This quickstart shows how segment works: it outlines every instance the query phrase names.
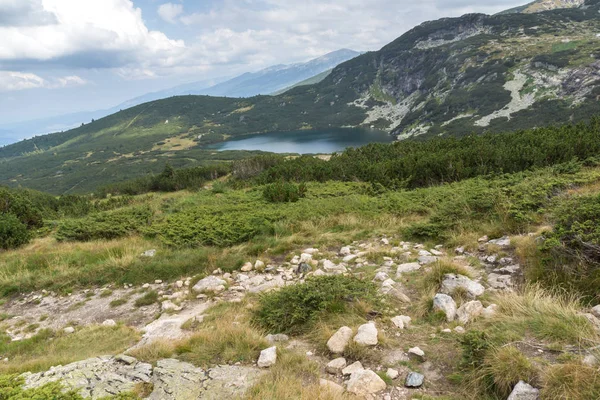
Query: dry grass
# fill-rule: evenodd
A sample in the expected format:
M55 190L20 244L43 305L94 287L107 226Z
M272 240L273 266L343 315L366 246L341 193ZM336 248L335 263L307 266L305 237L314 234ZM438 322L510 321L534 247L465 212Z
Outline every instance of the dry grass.
M167 340L157 340L149 344L130 350L127 354L141 361L153 364L162 359L171 358L174 354L179 341Z
M140 334L133 329L123 326L111 327L89 326L69 335L60 333L55 336L47 333L42 333L32 338L17 342L11 342L0 344L0 352L2 357L7 357L9 361L0 364L0 374L22 373L27 371L36 372L46 370L55 365L64 365L76 361L107 354L118 354L134 344L140 339Z
M585 366L577 363L566 363L568 364L555 365L548 368L543 377L543 385L540 397L544 400L561 400L565 399L574 400L587 400L600 398L600 372L597 368Z
M499 306L498 313L491 323L498 331L529 333L538 339L573 344L589 344L598 342L598 336L590 322L581 315L581 307L577 297L570 295L560 295L554 294L538 286L533 286L525 289L522 294L514 293L507 293L495 298L494 302Z
M247 400L288 400L292 399L305 400L349 400L355 398L345 394L338 394L332 393L321 388L319 384L318 371L319 368L317 364L308 360L305 356L285 351L282 351L278 358L277 364L270 370L268 375L261 379L255 386L250 389L245 398Z

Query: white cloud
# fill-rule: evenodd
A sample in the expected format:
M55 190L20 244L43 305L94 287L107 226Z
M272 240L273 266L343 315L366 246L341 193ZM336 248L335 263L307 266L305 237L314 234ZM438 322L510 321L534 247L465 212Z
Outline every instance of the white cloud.
M0 25L0 35L2 42L0 49L0 61L18 60L22 63L28 61L38 61L86 64L85 57L91 57L94 62L99 61L94 58L102 58L106 67L117 67L129 64L143 64L149 67L154 65L163 66L172 63L186 51L184 41L172 40L160 31L151 31L145 26L140 9L134 7L131 0L103 0L99 1L85 0L41 0L40 4L46 14L52 15L57 23L20 26ZM40 0L18 0L25 3L34 4ZM0 10L5 6L4 2L12 0L0 0Z
M45 88L52 89L83 85L87 83L85 80L78 76L74 75L49 79L45 79L35 74L12 71L0 71L0 92L5 91L13 91L40 88Z
M167 22L172 23L176 23L177 17L183 13L183 4L166 3L159 6L158 11L157 11L160 17Z

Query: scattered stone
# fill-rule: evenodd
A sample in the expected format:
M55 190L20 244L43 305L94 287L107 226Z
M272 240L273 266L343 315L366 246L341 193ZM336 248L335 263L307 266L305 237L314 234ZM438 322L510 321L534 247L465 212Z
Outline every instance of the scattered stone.
M295 269L296 274L305 274L311 271L311 269L310 265L305 262L301 262L298 266L296 270Z
M319 252L319 249L315 248L308 248L304 250L303 249L303 253L309 254L311 255L315 254Z
M488 242L489 238L486 234L485 236L479 238L478 241L479 243Z
M270 367L276 363L277 357L277 348L278 347L275 346L271 347L261 351L257 364L260 368L266 368Z
M353 332L351 328L345 326L342 327L328 340L327 345L328 348L331 352L336 354L343 353L350 340L352 337Z
M331 374L338 374L347 366L347 362L345 358L341 357L333 360L329 362L326 366L326 371Z
M465 333L465 329L461 326L458 326L454 328L454 332L459 333L457 334L461 334Z
M598 360L594 355L590 354L588 355L583 358L582 363L583 364L590 367L594 367L598 365Z
M412 388L418 388L422 386L425 378L422 374L414 372L410 372L407 376L405 383L405 387Z
M150 284L148 283L146 283L141 286L143 287L141 288L146 289L150 287Z
M387 238L383 238L380 240L383 245L389 245L390 243L388 239Z
M480 284L471 280L467 277L462 275L450 274L446 274L441 284L440 293L451 295L459 288L466 291L467 295L472 298L475 298L480 296L485 292L485 288Z
M353 373L347 383L346 382L347 391L358 396L366 396L385 390L387 386L385 382L374 372L370 370L361 370Z
M340 385L334 382L324 379L320 379L320 383L321 391L322 394L328 394L336 396L340 396L344 394L345 388Z
M419 361L424 361L425 357L425 354L423 350L422 350L418 347L414 347L408 350L408 354L410 358Z
M496 304L491 304L483 310L482 315L484 318L489 319L493 318L496 315L498 307Z
M175 286L178 288L182 288L184 285L184 281L180 280L179 280L175 282Z
M448 322L452 322L455 318L457 311L457 307L455 302L453 298L446 294L439 293L434 296L433 303L433 311L440 311L444 313Z
M342 256L346 256L351 254L351 250L349 246L346 246L341 248L339 254Z
M385 272L381 271L377 273L374 278L374 281L378 281L382 282L388 280L386 279L390 279L388 274Z
M539 400L539 390L524 382L520 381L514 388L507 400Z
M169 300L166 300L161 303L161 307L162 311L166 312L177 311L181 311L183 307L179 306L178 306Z
M374 322L369 322L369 323L361 325L358 329L357 333L354 338L354 342L360 345L369 346L373 346L377 345L378 341L378 331L376 327Z
M391 368L388 368L386 372L386 374L389 378L393 380L396 379L399 375L399 371L396 370Z
M447 328L445 329L444 329L440 332L444 333L449 334L447 333L452 333L452 330Z
M434 256L421 256L419 257L418 258L418 262L423 265L426 265L434 263L438 261L438 257Z
M478 317L483 313L484 309L482 303L479 301L472 301L465 303L459 307L457 311L457 315L458 319L461 324L466 324L470 322Z
M356 361L356 362L344 368L343 367L342 374L345 375L351 375L356 372L364 369L362 365L359 361Z
M492 273L488 274L488 278L487 282L490 288L497 290L509 290L512 288L513 284L511 275Z
M102 325L108 327L113 327L117 325L117 324L114 320L110 319L106 319L108 320L103 321Z
M396 276L398 277L405 273L413 272L421 269L421 264L417 263L405 263L399 265L396 272Z
M600 318L600 305L596 305L596 306L592 308L591 312L595 317Z
M318 270L314 271L312 275L316 277L325 276L328 274L326 273L322 270L320 269L316 269Z
M353 261L359 257L356 255L351 255L353 254L349 255L348 255L343 258L342 261L346 263L349 263Z
M455 249L455 253L458 255L463 255L465 252L465 248L463 247L458 247Z
M142 257L148 257L150 258L155 256L157 251L155 250L157 249L151 249L146 251L141 254Z
M266 340L270 343L274 343L285 342L289 341L289 336L284 334L270 334L266 336Z
M247 262L241 267L240 271L244 272L248 272L252 271L254 267L253 267L252 263L248 262Z
M158 279L153 282L156 284L161 284L164 282L162 280Z
M259 271L263 271L265 267L265 263L264 262L260 260L256 260L256 261L254 265L254 269Z
M505 236L499 239L489 240L488 243L491 244L499 246L503 248L506 248L510 246L511 242L510 238L509 236Z
M71 334L75 332L75 328L70 326L69 327L65 327L63 330L63 332L67 334Z
M419 256L431 256L434 255L430 252L426 250L420 250L418 253Z
M197 293L209 292L213 292L217 293L223 291L227 282L215 276L211 275L198 281L193 287L192 290Z
M403 316L396 316L391 319L392 323L399 329L403 330L405 327L405 320L401 317Z
M444 253L440 251L435 249L431 249L430 252L432 255L437 256L443 256L444 254Z
M323 265L323 269L327 272L332 273L344 273L347 271L345 267L343 265L339 265L339 266L329 260L324 260L322 261Z

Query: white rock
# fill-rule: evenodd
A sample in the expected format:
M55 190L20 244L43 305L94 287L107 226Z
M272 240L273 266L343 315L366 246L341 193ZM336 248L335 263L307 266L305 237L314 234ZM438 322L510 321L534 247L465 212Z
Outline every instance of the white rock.
M385 272L381 271L377 273L374 278L374 281L378 281L382 282L387 280L388 278L389 280L389 275Z
M265 337L265 339L270 343L285 342L289 341L289 336L284 334L270 334Z
M313 272L313 276L319 277L320 276L324 276L328 274L326 273L322 270L321 269L317 269L317 270Z
M65 327L63 330L63 332L67 334L71 334L75 332L75 328L70 326L69 327Z
M396 316L391 319L392 323L399 329L403 330L405 327L404 321L400 316Z
M329 260L322 260L323 268L326 272L333 273L342 273L346 272L346 268L342 265L337 265L331 261Z
M346 385L348 393L349 392L359 396L366 396L385 390L387 386L385 382L374 372L370 370L361 370L363 371L358 371L352 374Z
M259 367L263 368L267 368L275 364L277 359L277 348L278 347L275 346L271 347L261 351L257 364Z
M458 308L457 313L458 321L462 324L466 324L472 321L478 317L482 314L484 309L482 303L479 301L471 301L466 303L465 303Z
M324 379L320 379L321 394L328 394L336 396L342 396L345 390L344 387L334 382Z
M455 301L448 294L439 293L434 296L433 303L433 311L440 311L444 313L448 322L452 322L456 317L457 307Z
M443 256L444 254L444 253L440 251L435 249L431 249L430 252L432 255L437 256Z
M509 236L505 236L499 239L498 239L491 240L487 243L497 245L504 248L509 247L511 243L510 237Z
M216 277L212 275L202 279L195 284L192 289L195 293L212 292L220 292L224 290L227 283L226 281Z
M182 309L182 307L178 306L169 300L166 300L161 303L161 310L165 312L172 311L181 311Z
M438 257L434 256L419 256L418 258L418 262L423 265L426 265L431 264L438 261Z
M587 365L585 366L593 367L597 365L598 364L598 360L594 355L588 354L587 357L586 355L582 361L582 364Z
M431 256L434 255L430 252L426 250L420 250L418 253L419 256Z
M358 329L357 333L354 338L354 342L360 345L369 346L373 346L377 345L378 341L378 331L376 327L374 322L369 322L369 323L361 325Z
M465 329L461 326L458 326L454 328L454 332L459 333L457 334L461 334L465 333Z
M478 239L478 242L483 243L483 242L487 242L489 239L487 235L484 236Z
M319 249L315 248L306 248L308 249L304 249L303 252L304 253L312 255L318 253L319 251Z
M447 328L445 329L444 329L440 332L444 333L449 334L447 333L452 333L452 330Z
M483 310L482 314L483 318L489 319L493 318L496 314L498 309L498 306L495 304L491 304Z
M410 349L409 348L408 353L409 357L420 361L423 361L425 357L425 354L423 350L418 347L414 347Z
M300 263L305 263L309 264L312 260L313 256L310 254L306 253L302 253L300 257Z
M463 247L459 247L455 248L455 253L458 255L463 255L465 252L465 248Z
M339 374L346 367L347 363L346 359L342 357L333 360L329 362L326 366L326 371L331 374Z
M342 261L346 263L352 262L353 261L359 257L356 255L351 254L344 257Z
M240 271L245 272L249 272L253 270L253 266L252 263L248 262L247 262L241 267Z
M591 312L595 317L600 318L600 305L596 305L596 306L592 308Z
M113 327L117 325L117 324L114 320L110 319L106 319L108 320L103 321L102 325L105 326L109 327Z
M146 283L142 285L142 288L146 289L150 287L150 284L148 283Z
M345 375L350 375L358 371L360 371L364 369L362 365L359 361L356 361L356 362L346 367L342 370L342 374Z
M178 288L182 288L184 286L184 282L181 280L179 280L175 282L175 286Z
M462 275L450 274L446 274L441 284L440 293L451 295L455 292L458 287L466 291L467 295L472 298L475 298L480 296L485 292L485 288L479 283L473 281L467 277Z
M391 368L388 368L386 372L386 374L389 378L393 380L396 379L399 375L399 371L396 370Z
M264 269L265 268L265 264L264 262L260 260L256 260L255 264L254 265L254 269L259 271Z
M405 264L400 264L397 269L396 274L398 276L402 275L404 273L408 273L422 269L421 268L421 264L417 263L403 263Z
M141 256L146 257L154 257L156 254L156 249L150 249L152 250L148 250L142 253Z
M539 400L539 390L524 382L520 381L514 388L507 400Z
M159 280L155 280L154 283L157 284L161 284L164 282L162 280L158 279Z
M352 337L353 332L351 328L345 326L342 327L328 340L327 345L328 348L331 352L336 354L343 353L350 340Z
M345 256L351 254L351 250L349 246L346 246L341 248L339 253L341 256Z

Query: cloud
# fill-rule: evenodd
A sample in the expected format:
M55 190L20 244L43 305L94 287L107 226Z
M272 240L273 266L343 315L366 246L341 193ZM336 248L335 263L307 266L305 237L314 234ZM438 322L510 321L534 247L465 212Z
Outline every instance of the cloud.
M0 35L2 42L0 49L0 62L8 63L17 62L21 65L40 62L70 62L90 67L106 67L115 68L135 64L138 69L141 65L145 68L174 64L185 52L185 43L180 40L170 40L163 32L149 30L144 23L140 9L134 7L131 0L40 0L18 0L22 6L13 7L14 0L0 0L3 10L13 10L18 9L22 11L20 23L4 24L0 25ZM37 8L41 13L54 17L55 23L50 24L27 17L26 11ZM102 54L102 63L95 65L87 61L101 61L93 58L95 54ZM10 19L12 14L5 13L5 19Z
M166 3L161 5L160 5L157 12L161 18L167 22L172 23L176 23L177 17L183 13L183 5L181 4Z
M42 88L52 89L83 85L87 83L84 79L76 75L54 78L47 80L35 74L12 71L0 71L0 92Z
M46 25L58 23L54 15L44 10L41 0L24 1L22 0L0 0L0 26L13 26L11 27L26 26Z

